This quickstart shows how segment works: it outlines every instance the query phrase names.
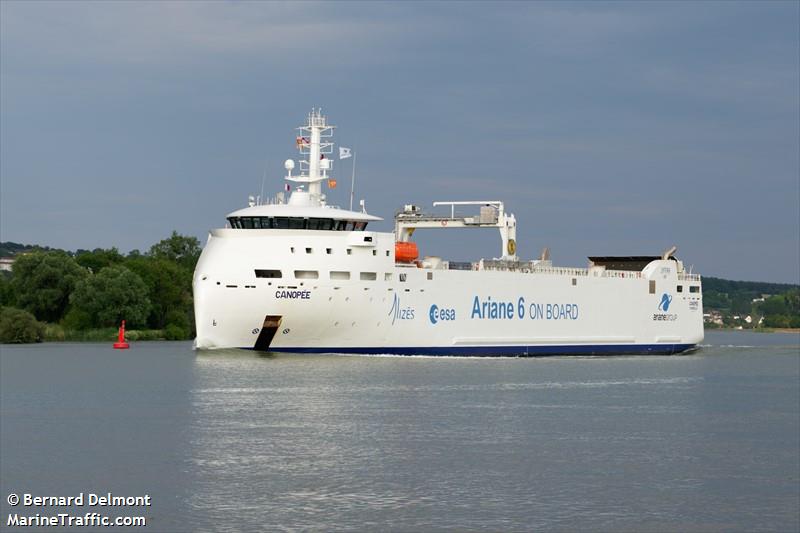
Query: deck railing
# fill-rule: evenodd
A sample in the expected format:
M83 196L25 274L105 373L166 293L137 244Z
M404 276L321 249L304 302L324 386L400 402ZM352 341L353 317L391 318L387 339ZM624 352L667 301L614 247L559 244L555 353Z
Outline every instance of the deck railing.
M589 276L592 270L585 268L542 266L533 262L522 261L484 260L479 262L448 262L448 269L453 270L486 270L544 274L583 277ZM625 279L640 279L644 277L641 271L605 270L596 270L597 277ZM695 281L699 282L701 278L699 274L678 273L678 280L685 281Z

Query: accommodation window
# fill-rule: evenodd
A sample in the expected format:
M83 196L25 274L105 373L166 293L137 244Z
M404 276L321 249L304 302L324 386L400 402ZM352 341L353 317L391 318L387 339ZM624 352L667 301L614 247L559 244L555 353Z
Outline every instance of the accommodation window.
M700 286L690 286L690 293L699 293L700 291Z
M281 270L267 269L256 269L255 274L256 278L281 278L282 274Z
M399 276L399 281L401 282L405 282L406 280L407 274L405 273L400 273Z
M677 287L677 291L678 293L682 293L683 292L683 288L682 285L678 285Z
M326 254L332 254L332 249L330 248L326 248Z
M289 229L304 229L305 223L305 219L299 218L290 218L288 219Z
M433 273L431 272L427 272L427 280L433 280Z
M347 255L352 255L352 249L348 248L346 251Z
M575 286L577 285L577 280L576 278L572 278L572 285Z
M330 274L330 279L333 280L349 280L350 278L350 272L346 271L331 271Z
M313 251L314 250L310 247L306 247L305 250L305 251L307 254L311 254Z
M377 255L377 251L376 250L372 250L372 255L375 256Z
M389 257L390 256L390 252L391 251L387 250L385 252L386 257Z
M377 276L375 272L361 272L360 275L360 280L364 280L373 281L377 279Z
M656 290L656 284L655 280L650 280L649 283L649 294L655 294Z
M384 276L384 281L391 281L392 279L392 274L390 273L385 273Z
M319 275L318 276L318 271L314 270L295 270L294 273L296 279L318 279Z
M275 227L275 228L280 229L288 229L289 227L289 218L287 217L275 217L274 221Z

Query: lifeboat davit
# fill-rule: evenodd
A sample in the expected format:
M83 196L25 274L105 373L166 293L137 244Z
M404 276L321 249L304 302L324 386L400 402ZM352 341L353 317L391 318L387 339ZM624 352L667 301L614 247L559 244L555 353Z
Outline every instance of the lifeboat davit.
M415 261L419 256L419 252L416 243L412 242L395 242L395 258L396 262L410 263Z

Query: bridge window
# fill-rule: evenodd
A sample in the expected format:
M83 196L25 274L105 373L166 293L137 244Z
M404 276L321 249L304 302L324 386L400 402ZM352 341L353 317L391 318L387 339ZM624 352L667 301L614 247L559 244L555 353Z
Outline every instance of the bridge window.
M255 273L256 278L281 278L282 274L281 270L257 269L256 268Z
M690 286L690 293L699 293L700 291L700 286Z
M329 218L278 217L228 217L227 220L231 228L238 229L302 229L332 231L365 231L368 222L360 221L337 220Z

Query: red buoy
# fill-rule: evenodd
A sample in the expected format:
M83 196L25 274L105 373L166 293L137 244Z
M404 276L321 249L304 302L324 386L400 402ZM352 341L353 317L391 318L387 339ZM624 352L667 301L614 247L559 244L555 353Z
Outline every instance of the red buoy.
M125 320L122 320L121 327L120 325L118 336L118 342L114 343L113 346L114 349L129 349L129 344L125 340Z

